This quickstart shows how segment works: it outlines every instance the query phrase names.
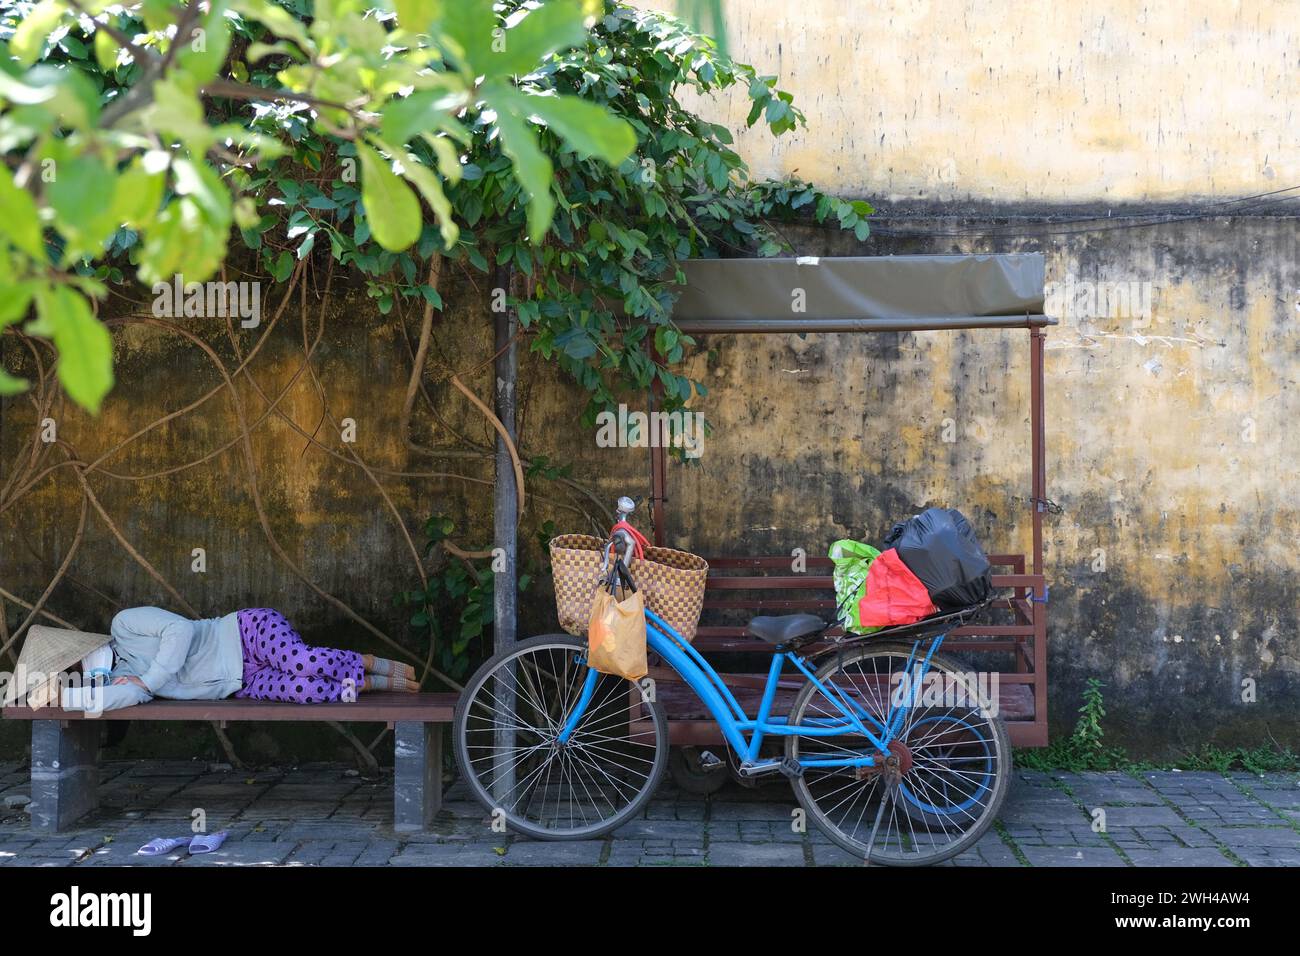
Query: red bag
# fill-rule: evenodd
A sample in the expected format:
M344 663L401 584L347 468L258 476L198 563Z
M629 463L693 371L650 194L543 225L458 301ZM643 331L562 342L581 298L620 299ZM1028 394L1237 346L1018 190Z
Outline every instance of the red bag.
M866 581L866 593L859 603L859 617L861 626L884 626L908 624L938 612L930 597L926 587L903 562L895 549L888 549L880 554L871 564Z

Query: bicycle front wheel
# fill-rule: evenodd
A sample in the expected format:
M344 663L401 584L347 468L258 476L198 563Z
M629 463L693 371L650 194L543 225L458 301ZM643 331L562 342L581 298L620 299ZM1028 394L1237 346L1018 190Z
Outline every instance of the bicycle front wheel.
M652 796L668 763L667 721L659 705L630 680L598 673L591 697L567 741L560 741L561 731L579 703L590 671L585 662L585 641L566 635L547 635L528 639L486 661L471 679L457 707L453 725L456 761L474 796L514 832L549 840L589 839L607 834L635 816Z
M948 859L973 846L994 822L1008 792L1012 765L1010 747L1004 724L991 713L997 702L982 700L976 681L951 660L935 655L915 706L905 709L888 753L882 755L863 735L851 733L830 737L788 737L786 755L796 760L839 760L873 756L875 767L806 767L793 786L801 806L837 845L871 863L904 866L928 865ZM891 701L908 699L899 689L907 674L911 648L900 644L866 645L836 654L816 672L818 680L834 695L844 695L885 724ZM792 725L840 719L840 709L811 681L798 694L789 715Z

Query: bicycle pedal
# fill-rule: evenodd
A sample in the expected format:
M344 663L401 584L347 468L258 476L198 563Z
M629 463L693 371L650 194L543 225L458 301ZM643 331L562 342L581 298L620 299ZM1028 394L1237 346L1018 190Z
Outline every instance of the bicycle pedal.
M725 766L725 762L708 750L704 750L700 752L698 760L701 769L707 772L721 769Z
M761 776L782 770L781 761L772 760L760 763L743 762L738 768L739 775L746 778Z
M801 778L803 775L804 769L795 758L785 757L780 762L779 768L781 773L789 779L793 780Z

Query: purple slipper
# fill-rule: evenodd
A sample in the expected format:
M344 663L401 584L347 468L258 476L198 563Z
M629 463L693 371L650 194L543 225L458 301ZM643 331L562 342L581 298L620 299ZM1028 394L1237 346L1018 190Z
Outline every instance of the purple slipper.
M173 851L189 842L189 838L165 838L159 837L151 840L137 850L137 855L148 856L162 855Z
M213 852L221 847L228 835L228 831L223 830L214 833L197 835L189 842L189 854L196 855Z

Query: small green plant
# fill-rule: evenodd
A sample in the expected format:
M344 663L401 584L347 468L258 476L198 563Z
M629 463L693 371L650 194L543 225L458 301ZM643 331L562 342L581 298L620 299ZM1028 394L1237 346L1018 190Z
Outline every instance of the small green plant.
M1222 773L1238 770L1259 774L1274 772L1292 772L1300 769L1300 756L1287 747L1281 748L1262 746L1252 748L1238 747L1225 749L1213 746L1207 746L1201 750L1187 754L1172 765L1178 769L1189 770L1208 770Z
M1210 745L1171 761L1157 762L1133 760L1123 748L1106 746L1102 721L1106 715L1102 690L1105 685L1098 678L1089 678L1086 684L1074 731L1068 737L1055 741L1046 748L1016 750L1014 757L1016 765L1025 769L1083 771L1171 769L1221 772L1244 770L1258 774L1270 772L1290 772L1300 770L1300 756L1287 747L1221 748Z
M1015 758L1017 765L1030 769L1049 770L1055 769L1078 770L1116 770L1128 768L1132 762L1123 749L1106 746L1102 721L1106 714L1102 689L1104 685L1099 678L1088 678L1075 727L1070 736L1041 749L1017 751Z
M1083 694L1083 702L1078 712L1079 716L1072 738L1072 743L1079 752L1087 754L1098 754L1104 751L1104 732L1100 723L1105 716L1104 700L1102 692L1103 683L1098 678L1089 678Z

